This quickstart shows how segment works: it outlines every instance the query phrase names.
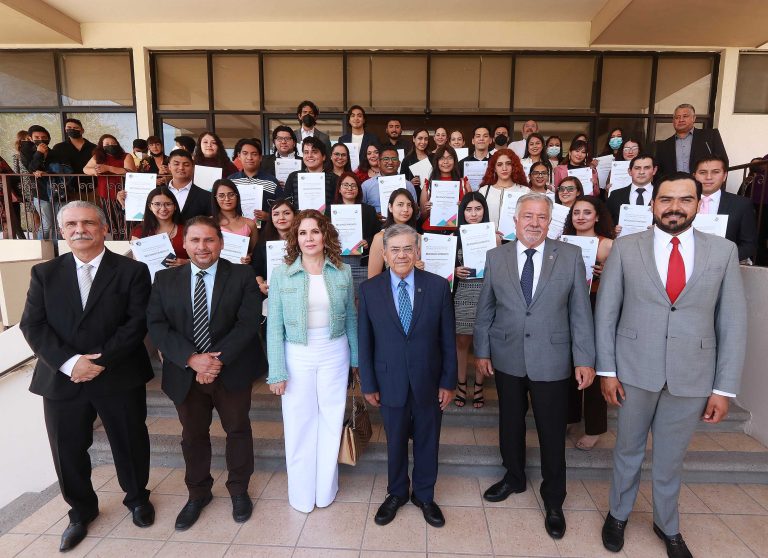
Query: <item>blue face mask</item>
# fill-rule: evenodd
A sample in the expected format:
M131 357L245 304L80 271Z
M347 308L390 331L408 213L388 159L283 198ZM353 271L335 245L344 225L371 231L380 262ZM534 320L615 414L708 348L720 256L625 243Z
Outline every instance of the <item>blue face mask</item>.
M549 146L546 151L549 158L553 158L556 157L560 155L561 148L558 146Z
M617 137L613 137L608 141L609 146L612 150L616 150L620 148L622 144L622 138L623 137L619 136Z

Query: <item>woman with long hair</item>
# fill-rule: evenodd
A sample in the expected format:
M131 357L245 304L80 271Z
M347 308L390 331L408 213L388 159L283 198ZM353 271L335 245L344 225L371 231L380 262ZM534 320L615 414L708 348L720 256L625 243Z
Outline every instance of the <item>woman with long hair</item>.
M591 182L591 194L599 197L599 185L597 172L594 166L590 166L590 160L587 142L582 140L576 140L570 146L566 160L555 168L554 173L554 183L556 187L568 176L568 171L581 168L590 168L592 177Z
M249 237L249 246L248 255L240 259L242 264L250 264L251 258L250 253L258 239L258 230L255 221L244 216L242 210L239 191L234 183L230 179L217 179L213 185L211 198L212 204L211 209L213 218L220 226L223 231L242 236Z
M118 240L124 239L125 223L125 216L117 195L118 191L123 189L123 177L127 171L125 167L126 161L130 159L132 165L133 161L131 156L125 152L116 137L110 134L104 134L99 139L96 147L91 158L84 168L84 174L98 177L96 187L99 203L108 218L113 239Z
M355 143L359 145L360 160L362 161L365 157L367 150L370 145L378 145L379 141L376 135L366 131L367 117L364 109L359 105L352 105L347 112L347 122L349 126L349 132L340 136L339 142L344 143ZM361 178L361 183L365 180Z
M551 174L551 168L546 160L533 163L530 168L529 175L529 187L532 192L543 193L545 194L550 192L549 185L549 181Z
M472 190L467 177L461 177L458 158L455 149L447 145L443 145L436 150L433 155L434 166L430 178L426 180L421 192L420 205L422 209L422 229L426 232L430 232L450 234L458 228L453 226L432 225L430 219L432 190L436 182L443 181L452 181L459 182L459 190L456 202L457 208L464 195Z
M607 138L605 147L599 156L613 155L614 160L620 160L621 152L621 147L623 144L623 140L624 134L622 128L618 127L614 127L610 132L608 138Z
M555 203L571 208L577 198L584 195L584 191L581 182L577 177L567 176L555 190Z
M624 137L621 146L618 150L618 154L615 158L615 161L625 161L630 162L635 157L639 155L642 151L642 143L639 139L632 137ZM611 174L610 172L607 178L605 192L607 197L613 185Z
M478 191L485 196L488 207L489 221L493 222L496 229L498 229L503 196L506 191L525 193L530 190L527 185L527 180L519 157L510 148L501 148L496 150L489 161L487 169Z
M415 229L417 224L417 206L413 197L407 189L400 188L393 191L388 201L388 208L387 217L382 226L382 230L375 235L371 244L368 266L368 277L369 279L383 272L385 264L384 257L383 237L384 231L387 227L393 224L405 224L410 226ZM420 260L416 262L416 267L423 269L425 264Z
M176 197L165 185L152 189L147 196L142 222L132 228L130 241L134 241L150 236L165 233L169 236L176 258L171 260L166 260L167 265L172 266L183 265L189 261L189 257L184 247L184 227L180 209Z
M414 175L410 169L411 166L425 159L433 160L428 152L429 142L429 131L425 128L419 128L413 131L411 149L402 161L401 170L405 176L406 180L412 183L419 199L422 187L421 178Z
M210 131L206 131L199 135L197 140L193 158L195 165L200 165L222 169L222 177L225 178L237 172L237 168L227 155L223 142L218 135Z
M435 129L433 137L435 148L432 152L434 154L440 147L448 145L448 135L447 130L443 127L439 127Z
M343 173L352 171L351 167L350 154L349 148L343 143L340 142L333 145L331 152L331 164L332 168L331 170L336 176L340 176Z
M552 169L556 168L561 163L563 158L562 147L562 141L560 137L556 135L553 135L546 139L546 145L545 149L546 155Z
M361 151L359 166L355 173L361 184L370 178L372 178L380 175L379 158L380 149L378 145L374 144L369 144L364 152Z

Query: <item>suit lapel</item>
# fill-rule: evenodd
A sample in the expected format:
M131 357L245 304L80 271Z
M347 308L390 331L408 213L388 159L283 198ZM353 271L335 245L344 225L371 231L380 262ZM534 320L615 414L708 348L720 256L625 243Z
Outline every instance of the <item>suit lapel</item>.
M729 215L729 211L731 208L730 204L731 198L726 191L721 191L720 201L718 207L718 214L724 214ZM729 218L729 225L731 220Z
M65 291L65 300L71 302L71 307L78 322L82 318L83 312L81 301L76 265L74 258L71 252L63 256L62 265L62 271L64 278L62 285Z
M544 244L544 248L542 256L542 266L537 286L531 301L531 307L535 304L541 293L545 292L547 284L551 276L557 257L557 248L555 242L547 239Z
M118 256L105 249L105 253L99 266L93 281L81 318L81 320L94 308L98 300L115 276L115 269L118 262L117 260ZM78 288L78 296L79 294L79 286Z
M191 264L187 263L179 269L180 279L181 283L178 287L181 298L181 307L184 308L185 314L183 322L186 328L186 335L188 339L193 339L193 316L192 299L191 276Z
M225 290L229 275L231 270L228 261L220 259L218 263L217 269L214 281L214 285L212 294L211 313L209 320L212 322L222 296Z
M670 302L670 300L659 273L656 265L654 247L654 228L650 229L638 234L638 238L639 250L643 264L652 282L657 288L664 299Z
M422 271L414 268L414 305L412 318L410 326L409 333L412 332L424 305L424 298L425 294L424 289L424 275Z
M678 301L690 291L706 269L710 254L711 245L706 236L706 235L694 229L693 233L694 243L694 261L692 273L683 290L678 297Z
M506 262L511 282L513 289L517 294L522 302L525 304L525 300L520 282L520 273L518 268L517 253L517 240L505 245L511 248L502 251L506 259Z
M406 335L399 317L397 310L396 310L394 298L391 287L391 275L388 269L381 274L383 276L380 282L381 290L382 290L381 294L387 308L387 313L394 322L399 331L405 336Z

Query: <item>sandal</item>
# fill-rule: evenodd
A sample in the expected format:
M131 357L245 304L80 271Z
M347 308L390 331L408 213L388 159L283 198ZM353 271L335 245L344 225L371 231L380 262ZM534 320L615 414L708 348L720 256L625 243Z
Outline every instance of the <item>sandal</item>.
M580 450L585 451L591 451L599 441L600 435L588 435L584 434L575 444L575 447Z
M479 409L484 406L483 386L482 382L481 384L475 383L474 385L473 404L474 408Z
M465 406L466 402L466 397L467 393L466 391L467 381L463 382L457 382L457 392L454 398L454 404L460 408Z

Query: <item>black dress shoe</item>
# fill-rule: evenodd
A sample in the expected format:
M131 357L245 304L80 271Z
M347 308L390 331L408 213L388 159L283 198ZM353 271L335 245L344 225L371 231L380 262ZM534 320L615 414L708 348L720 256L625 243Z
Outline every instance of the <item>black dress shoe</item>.
M421 509L426 522L433 527L443 527L445 524L445 519L439 507L434 501L425 503L421 501L413 494L411 498L412 503Z
M192 500L190 498L178 515L175 524L175 529L178 531L184 531L193 526L198 519L203 508L209 504L212 500L212 495L209 495L204 498Z
M135 507L132 511L132 520L135 525L141 528L145 528L153 525L155 518L155 510L151 502Z
M76 547L87 535L87 528L85 522L70 522L66 529L64 531L62 535L59 550L61 552L66 552Z
M612 552L620 552L624 544L624 532L628 521L622 521L615 518L609 513L608 513L602 529L602 541L605 548Z
M562 508L551 508L546 510L545 519L545 528L548 534L554 539L560 539L564 536L566 529L566 523Z
M483 495L484 499L491 502L499 502L504 500L512 494L522 493L526 491L526 486L519 488L508 482L504 479L494 484L485 491Z
M692 555L687 546L680 533L670 536L666 535L654 522L653 529L657 536L664 541L668 558L692 558Z
M382 526L390 523L395 517L398 509L407 503L407 498L402 498L395 495L389 494L378 509L374 519L375 523Z
M232 513L234 521L238 523L244 523L252 516L253 504L247 493L238 495L231 496L233 511Z

